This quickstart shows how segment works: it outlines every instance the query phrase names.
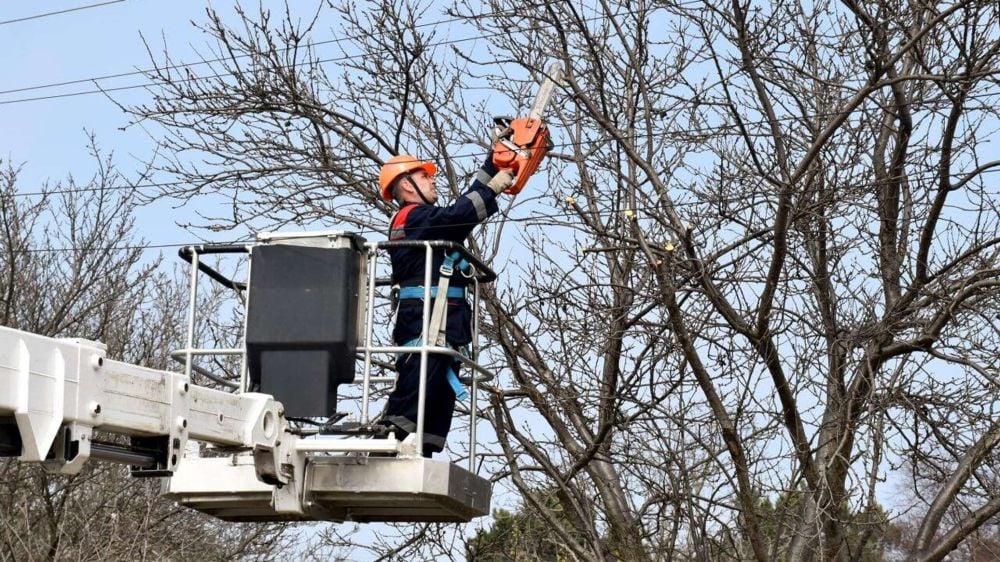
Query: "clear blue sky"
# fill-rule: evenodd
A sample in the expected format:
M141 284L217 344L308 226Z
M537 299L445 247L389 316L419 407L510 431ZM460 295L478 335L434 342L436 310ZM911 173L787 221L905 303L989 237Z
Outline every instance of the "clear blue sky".
M199 60L193 49L205 50L205 38L190 22L204 22L207 1L125 0L88 8L19 21L12 20L102 3L108 0L61 0L46 2L4 2L0 10L0 36L0 76L0 90L4 91L131 72L151 66L142 41L142 35L157 52L166 44L175 60L190 62ZM113 151L120 170L129 176L151 152L152 144L139 128L121 129L127 122L126 116L101 93L25 101L21 100L95 90L98 86L89 81L61 86L0 93L0 159L24 165L19 191L34 192L45 179L60 180L71 174L79 181L86 181L94 171L93 160L87 155L85 130L93 131L104 151ZM184 209L159 208L141 211L138 231L151 244L191 242L192 236L171 225L184 219ZM142 75L99 80L101 88L116 88L149 82ZM140 88L113 92L116 101L139 104L149 95ZM212 3L223 15L232 16L232 1ZM266 1L264 5L274 5L276 11L283 11L283 2ZM294 3L303 8L316 6L314 2ZM257 2L250 2L247 9L254 9Z

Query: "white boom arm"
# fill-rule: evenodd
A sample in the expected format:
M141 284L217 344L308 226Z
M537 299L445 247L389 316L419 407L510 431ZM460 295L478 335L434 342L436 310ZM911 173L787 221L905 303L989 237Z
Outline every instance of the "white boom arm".
M167 446L153 465L136 455L134 465L145 465L159 475L169 475L177 468L188 438L215 444L251 448L259 446L274 447L283 428L281 406L269 395L253 393L236 394L195 386L182 374L151 369L106 359L104 344L81 339L54 339L0 326L0 417L14 418L22 447L20 461L43 462L49 471L76 474L91 455L107 457L126 453L111 444L104 446L91 443L93 430L101 430L141 438L165 438Z
M269 395L257 393L234 394L193 385L187 376L105 359L105 345L82 339L55 339L0 326L0 454L40 464L51 473L75 474L91 459L130 464L135 476L170 476L162 488L168 497L195 509L232 521L328 520L383 521L466 521L489 513L490 483L447 462L421 458L414 443L392 439L306 439L289 432L282 405ZM231 458L183 458L188 439L251 451L253 456L236 455ZM92 441L95 429L129 437L129 444ZM330 452L399 454L398 458L330 457Z
M302 503L305 465L310 443L288 433L281 404L270 395L257 393L234 394L193 385L187 376L105 359L105 345L82 339L55 339L0 326L0 419L15 419L16 431L7 426L6 446L20 445L22 462L39 462L47 471L74 475L91 459L131 464L134 476L173 476L180 466L188 439L253 451L253 466L259 488L273 488L272 508L278 514L305 515ZM130 445L92 441L95 429L130 437ZM371 448L396 451L396 441L384 441ZM346 450L356 445L343 440L339 447Z

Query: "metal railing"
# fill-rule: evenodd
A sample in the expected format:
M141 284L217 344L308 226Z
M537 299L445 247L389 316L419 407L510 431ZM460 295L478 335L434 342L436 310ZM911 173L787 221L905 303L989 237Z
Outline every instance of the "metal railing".
M473 473L477 447L476 434L479 384L493 379L495 375L477 363L479 352L479 287L481 283L489 283L496 279L495 273L460 244L444 241L418 241L405 240L370 243L365 245L369 249L365 313L362 331L365 335L364 345L359 348L364 357L362 384L363 389L361 423L369 423L369 413L372 355L377 354L419 354L420 360L417 420L414 437L419 448L424 442L428 364L430 354L449 356L473 372L471 376L460 376L459 381L470 387L469 471ZM407 249L424 249L423 308L420 342L418 346L373 345L375 299L378 286L390 285L392 281L376 279L380 250ZM465 275L472 298L472 339L469 356L449 347L432 345L428 337L432 303L431 297L434 277L434 257L436 252L455 252L470 264L470 273Z
M240 392L246 391L247 366L245 345L241 348L220 349L214 348L194 348L195 327L197 322L197 303L199 272L203 272L215 281L242 294L248 287L247 283L234 281L200 260L202 254L222 254L249 253L252 245L212 244L201 245L184 247L179 250L179 256L191 265L189 277L189 306L188 310L185 348L171 351L170 357L183 363L185 375L190 379L192 371L196 372L217 383ZM226 355L239 355L241 359L240 364L240 383L236 384L195 365L193 361L195 356L224 356ZM245 341L245 324L242 341Z
M459 244L443 241L390 241L367 243L367 267L361 288L364 306L357 350L363 361L361 378L354 377L353 383L361 385L360 423L364 425L372 422L369 412L373 384L390 384L396 379L391 376L373 376L372 371L375 364L386 366L387 362L376 361L375 355L420 354L420 376L418 396L418 415L414 436L419 451L423 445L429 355L433 354L450 356L470 371L471 375L459 376L460 382L470 387L469 470L474 473L477 444L476 435L479 384L493 379L495 375L479 364L479 286L491 282L497 277L493 271ZM171 357L183 363L185 375L189 377L195 372L238 392L246 392L249 388L246 346L246 322L243 328L242 347L217 349L194 347L197 320L197 302L199 274L203 273L213 280L236 291L243 297L249 288L252 260L247 268L247 282L236 282L202 261L201 256L208 254L250 253L255 244L236 245L228 244L206 244L184 247L179 252L180 256L192 266L189 281L189 306L187 318L186 347L171 352ZM390 295L380 295L379 289L391 286L390 279L378 279L379 258L391 249L424 249L425 268L421 343L417 346L379 345L374 341L376 298L388 299ZM472 297L472 340L468 356L450 347L431 345L427 335L431 311L435 252L456 252L470 264L472 272L466 275L467 291ZM213 356L241 356L240 380L238 384L218 376L194 364L194 357ZM384 443L372 443L371 451L383 451ZM304 233L295 237L334 235L329 233Z

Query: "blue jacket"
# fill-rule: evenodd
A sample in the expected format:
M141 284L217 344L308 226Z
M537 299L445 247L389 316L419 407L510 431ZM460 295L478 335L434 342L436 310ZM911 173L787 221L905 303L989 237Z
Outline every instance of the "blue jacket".
M416 203L408 203L392 219L389 234L389 240L442 240L463 244L475 227L497 212L496 194L485 184L498 171L491 162L487 162L479 171L469 188L452 205L445 207ZM421 249L398 248L389 250L392 269L392 283L404 286L422 285L424 280L425 251ZM439 269L444 257L444 251L439 249L434 252L434 268L432 279L435 286L439 275ZM451 281L452 286L463 286L466 280L457 274Z
M469 188L452 205L445 207L415 203L407 204L393 217L389 231L389 240L443 240L463 244L474 228L499 211L495 194L486 184L498 170L488 161L479 171ZM425 250L421 248L398 248L389 250L392 269L392 283L403 286L422 286L424 281ZM448 342L456 346L467 345L471 340L471 309L465 299L449 299L446 332ZM396 343L404 343L420 337L422 329L422 299L408 299L400 302L393 338ZM442 248L433 251L432 285L436 286L440 276L439 272L445 253ZM467 282L461 274L455 274L449 283L453 287L465 286Z

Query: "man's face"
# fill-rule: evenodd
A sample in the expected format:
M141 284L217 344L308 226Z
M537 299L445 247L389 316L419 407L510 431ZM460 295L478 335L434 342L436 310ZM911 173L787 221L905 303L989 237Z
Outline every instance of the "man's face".
M419 190L423 195L424 199L431 204L436 204L438 197L433 176L428 175L426 171L419 170L414 172L409 176L413 184L414 189ZM418 195L416 200L420 200Z

